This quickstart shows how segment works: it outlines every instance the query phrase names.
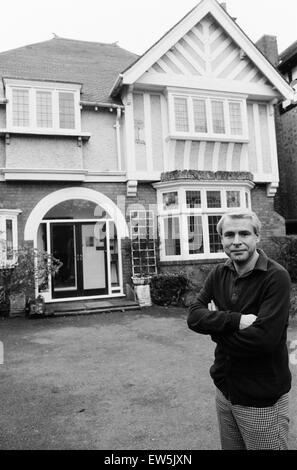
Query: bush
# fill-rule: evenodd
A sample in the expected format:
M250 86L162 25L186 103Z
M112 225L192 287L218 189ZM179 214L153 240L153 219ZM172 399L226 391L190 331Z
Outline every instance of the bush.
M48 276L57 272L62 263L51 255L44 251L33 248L29 246L23 246L13 251L13 256L15 260L14 265L8 266L4 263L0 264L0 303L8 303L12 294L17 294L24 293L27 297L34 293L36 284L38 285L40 290L46 285Z
M276 251L273 257L276 261L286 268L290 275L292 282L297 282L297 236L284 236L282 237L273 237L272 239L276 246Z
M154 304L165 306L172 305L183 306L183 296L186 291L189 282L186 276L182 274L178 273L162 273L157 275L152 276L150 289L151 291L151 297Z
M291 288L290 305L290 318L296 318L297 316L297 284L293 283Z

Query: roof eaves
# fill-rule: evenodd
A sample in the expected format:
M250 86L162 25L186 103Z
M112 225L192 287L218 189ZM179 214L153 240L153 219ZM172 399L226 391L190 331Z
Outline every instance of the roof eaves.
M5 81L8 80L28 81L33 82L41 82L67 84L78 85L82 88L83 87L83 83L79 82L57 80L53 79L33 78L23 77L17 76L19 77L13 76L3 76L2 79L5 87Z
M254 48L255 53L261 57L258 58L264 60L268 67L273 69L273 70L282 81L284 86L286 87L286 92L282 93L278 87L278 91L282 96L284 93L284 96L289 93L289 84L285 81L283 77L279 71L265 56L242 29L235 20L218 1L214 0L210 3L212 3L218 7L222 13L230 23L234 24L234 26L242 36L243 40L247 41L251 48ZM147 54L161 42L161 41L190 15L192 14L194 10L204 3L204 0L199 3L192 9L176 24L170 29L153 45L141 56L121 73L121 77L118 78L114 86L117 86L117 93L124 79L124 75L128 72ZM111 96L114 96L114 87L111 91ZM267 77L268 81L272 81L271 78ZM260 69L261 71L261 66L257 65ZM250 60L254 61L250 56ZM264 71L261 72L266 75ZM280 84L278 86L282 88Z
M205 0L201 0L175 24L168 30L151 46L140 56L131 64L125 69L120 73L124 74L132 67L145 55L160 42L173 30L189 16L191 15L191 13ZM234 18L230 16L226 9L222 6L219 2L215 1L222 10L229 16L231 20L235 22Z

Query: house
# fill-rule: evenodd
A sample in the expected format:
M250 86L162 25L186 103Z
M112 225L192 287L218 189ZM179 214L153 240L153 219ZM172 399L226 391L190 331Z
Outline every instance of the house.
M287 234L297 234L297 192L296 188L297 170L297 100L292 103L288 103L288 106L279 105L276 122L277 138L279 161L280 180L279 191L279 211L285 218L286 222ZM297 41L280 54L279 59L278 68L280 72L292 87L297 91Z
M203 0L140 57L112 44L91 43L60 38L27 46L0 54L0 72L2 79L0 91L0 230L7 247L15 247L25 241L52 254L63 262L62 270L41 289L47 303L77 299L115 298L123 296L132 274L137 275L140 271L139 251L144 252L147 271L153 273L156 268L155 233L160 239L160 269L164 271L198 268L225 258L215 226L226 208L238 207L254 209L263 221L262 246L271 251L270 236L285 234L284 218L274 210L274 199L279 183L279 176L274 117L274 104L293 101L295 92L240 28L224 7L214 0ZM124 255L131 238L134 246L129 256Z

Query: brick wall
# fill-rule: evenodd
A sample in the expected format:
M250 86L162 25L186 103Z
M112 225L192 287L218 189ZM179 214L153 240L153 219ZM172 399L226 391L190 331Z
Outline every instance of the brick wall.
M100 192L108 197L117 205L120 196L120 202L119 206L121 210L126 217L127 223L129 220L129 209L135 204L141 204L145 209L149 209L149 205L154 205L156 201L155 191L150 184L139 185L137 197L126 198L126 183L93 183L83 184L79 183L51 182L7 182L5 183L0 183L0 208L13 209L21 209L22 212L18 218L18 233L19 245L23 244L24 238L24 230L26 222L32 210L41 199L55 191L70 187L85 187ZM123 275L124 285L131 282L131 258L127 253L126 247L130 244L129 240L123 240Z
M295 107L283 114L280 114L279 109L276 109L276 125L277 145L279 162L280 184L276 200L277 204L276 207L283 216L287 219L297 219L297 187L296 183L297 179L297 107Z
M272 65L277 66L279 61L277 40L276 36L267 35L263 35L255 44L258 48L263 54L272 64Z
M251 195L252 209L256 212L262 224L260 248L264 249L268 256L273 256L275 252L275 246L272 240L272 237L283 236L286 234L284 218L274 209L274 197L266 197L266 185L261 185L259 184L252 190Z
M34 207L41 199L54 191L69 187L86 187L100 192L104 194L117 204L117 198L121 197L120 209L125 214L127 222L129 221L129 211L137 204L138 208L142 207L147 210L154 207L156 203L156 195L155 191L150 184L139 184L138 188L137 197L126 197L126 183L90 183L86 184L74 183L44 182L40 183L36 182L8 182L0 184L0 207L12 209L21 209L22 213L19 217L19 244L23 243L24 228L28 217ZM269 255L273 254L274 247L270 236L285 235L285 230L284 220L274 209L274 198L268 198L266 195L266 185L257 185L252 192L252 205L253 209L258 215L263 225L261 246ZM197 282L204 278L207 271L211 268L212 262L196 261L185 261L177 263L162 263L160 267L160 272L184 272L191 276L196 272ZM122 245L123 261L123 282L124 286L131 281L131 256L129 250L130 240L124 240Z

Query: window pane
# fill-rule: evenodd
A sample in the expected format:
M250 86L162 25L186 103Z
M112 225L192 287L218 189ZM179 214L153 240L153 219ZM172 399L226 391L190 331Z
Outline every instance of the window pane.
M195 132L201 132L206 133L207 131L206 109L205 101L201 100L193 99L194 116Z
M216 230L217 223L218 223L221 217L222 216L215 215L213 216L208 216L209 239L210 248L210 252L213 253L219 253L223 252L220 237Z
M221 133L219 134L225 133L224 111L223 106L223 102L219 101L211 101L212 108L212 112L213 132L216 133Z
M60 92L59 95L59 110L60 124L60 128L70 129L74 129L75 127L75 121L74 98L74 94L72 93Z
M52 119L52 96L51 92L42 91L38 91L36 92L37 120L37 125L38 127L42 127L49 128L53 126Z
M188 132L189 130L188 115L187 103L187 99L183 98L176 98L174 99L175 109L175 121L176 131L183 132Z
M17 89L12 89L12 106L13 124L14 126L27 127L29 126L29 90Z
M249 208L249 195L246 191L245 195L246 207L247 208Z
M220 208L221 206L221 195L220 191L207 191L207 207L210 208Z
M6 222L6 259L8 260L12 260L13 258L13 229L12 220L7 219Z
M240 192L238 191L227 191L227 207L229 208L236 207L240 207Z
M188 232L189 250L189 254L192 254L203 253L203 238L202 221L202 217L200 216L189 216L187 217L188 223Z
M170 209L174 209L178 208L178 193L176 192L171 192L167 193L164 193L163 196L163 209L166 210Z
M179 218L177 217L171 217L163 219L164 226L165 242L165 252L166 256L181 255L180 241L180 237Z
M186 200L187 208L201 208L201 192L199 191L186 191Z
M229 103L230 120L230 124L231 134L236 135L242 135L243 133L242 119L241 112L241 108L240 103Z

